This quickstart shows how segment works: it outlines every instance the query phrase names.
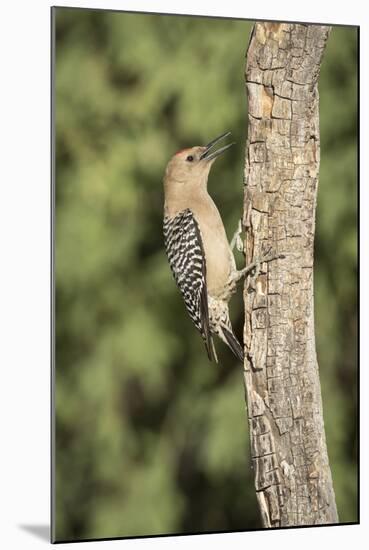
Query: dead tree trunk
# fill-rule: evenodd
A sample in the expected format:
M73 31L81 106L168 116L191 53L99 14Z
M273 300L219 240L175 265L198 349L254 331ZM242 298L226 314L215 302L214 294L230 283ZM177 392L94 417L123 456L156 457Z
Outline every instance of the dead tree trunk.
M244 377L249 419L252 456L256 490L264 527L336 523L338 519L325 439L320 385L315 346L313 296L313 256L320 145L317 83L322 59L330 27L314 25L269 23L257 23L254 27L247 54L246 81L248 96L248 136L245 161L244 225L246 233L245 249L247 264L271 250L286 257L263 264L260 271L246 281L244 292L245 314L244 340L245 344Z

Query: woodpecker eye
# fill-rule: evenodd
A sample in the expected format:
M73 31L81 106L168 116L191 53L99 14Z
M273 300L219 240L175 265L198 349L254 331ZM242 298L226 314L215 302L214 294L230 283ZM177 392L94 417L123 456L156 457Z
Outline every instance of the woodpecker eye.
M190 162L191 162L195 159L194 158L192 155L188 155L190 156L187 156L186 160Z

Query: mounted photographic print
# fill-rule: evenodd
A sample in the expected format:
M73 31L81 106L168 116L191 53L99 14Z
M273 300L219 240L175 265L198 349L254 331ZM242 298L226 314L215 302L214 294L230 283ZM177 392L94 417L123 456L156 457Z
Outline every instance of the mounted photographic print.
M357 283L358 149L358 27L126 12L59 7L52 9L52 105L54 282L53 287L52 542L65 542L134 537L214 533L303 526L358 523Z

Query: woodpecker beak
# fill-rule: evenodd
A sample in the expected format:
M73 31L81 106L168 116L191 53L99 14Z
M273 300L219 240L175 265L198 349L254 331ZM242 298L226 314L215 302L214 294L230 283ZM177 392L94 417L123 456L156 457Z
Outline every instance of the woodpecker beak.
M231 134L231 132L229 131L219 136L206 145L205 150L200 156L200 160L204 160L203 159L208 161L214 159L225 151L235 143L233 142L224 146L217 150L213 151L211 151L218 142Z

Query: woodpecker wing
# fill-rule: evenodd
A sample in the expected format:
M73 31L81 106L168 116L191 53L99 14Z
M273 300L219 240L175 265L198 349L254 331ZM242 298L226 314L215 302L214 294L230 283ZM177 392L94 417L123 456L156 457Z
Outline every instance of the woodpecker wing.
M183 297L188 312L196 327L200 332L204 340L209 359L217 361L213 351L212 337L210 332L206 276L206 260L199 226L191 210L187 208L172 218L165 216L164 221L164 238L166 251L171 269L178 287Z

